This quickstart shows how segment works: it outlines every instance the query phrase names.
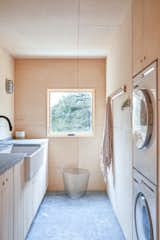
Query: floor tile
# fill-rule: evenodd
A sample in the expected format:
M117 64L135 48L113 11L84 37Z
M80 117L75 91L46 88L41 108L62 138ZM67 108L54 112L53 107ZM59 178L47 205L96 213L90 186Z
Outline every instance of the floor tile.
M36 217L33 223L27 238L27 240L123 240L125 239L122 232L117 220L113 212L112 207L106 193L98 192L89 192L82 198L74 200L69 198L63 193L47 193Z

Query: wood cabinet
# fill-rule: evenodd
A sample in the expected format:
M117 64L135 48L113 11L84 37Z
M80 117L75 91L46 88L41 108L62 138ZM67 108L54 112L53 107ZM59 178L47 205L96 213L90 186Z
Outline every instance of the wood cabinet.
M24 236L26 236L28 231L29 231L29 229L33 219L32 204L33 199L32 188L32 182L30 181L26 182L25 181L24 192L23 190L24 200L24 224L23 222L24 226L23 225L24 229Z
M3 240L13 240L13 230L14 232L13 225L13 184L13 171L14 170L10 169L0 176L0 216L0 239Z
M144 54L146 58L145 59L145 65L147 65L154 61L157 57L160 57L160 1L158 0L144 0Z
M24 210L23 212L24 206L24 192L25 180L25 176L24 161L22 161L16 165L15 166L13 170L14 178L14 210L13 214L14 224L14 240L23 240L24 238Z
M47 158L48 158L47 154L48 150L46 146L41 153L43 156L43 163L41 167L37 173L32 180L32 208L33 216L35 216L40 204L42 201L44 196L47 189L48 183L48 169Z
M24 175L24 170L23 165L24 167L23 161L16 165L12 168L6 171L4 174L0 175L0 217L1 215L0 222L0 239L3 240L23 240L24 238L23 223L24 218L23 211L23 197Z
M160 1L158 0L134 0L133 3L133 75L134 75L141 71L141 70L152 62L159 57L160 57L160 44L159 46L160 38Z
M47 171L48 167L47 165L48 159L47 152L47 146L42 149L41 157L43 157L43 162L39 170L35 174L32 179L28 180L26 177L26 163L24 159L18 163L13 167L5 172L4 174L0 175L0 240L23 240L25 239L30 227L39 207L47 189L48 181Z
M44 195L42 193L42 186L41 182L42 178L41 173L42 167L33 179L32 182L32 208L33 216L35 216L41 202Z
M143 0L134 0L133 3L133 72L134 74L140 71L143 67L143 30Z

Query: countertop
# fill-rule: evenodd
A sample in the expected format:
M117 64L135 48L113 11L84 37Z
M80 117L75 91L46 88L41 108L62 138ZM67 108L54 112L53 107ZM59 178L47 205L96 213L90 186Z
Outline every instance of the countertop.
M28 145L32 144L30 145L34 144L39 145L43 145L48 143L48 139L42 138L38 139L14 139L8 140L7 139L6 144L8 143L9 144L20 144L24 145L22 144L28 144Z
M0 153L0 175L2 175L5 171L9 169L19 162L25 159L26 154L22 153ZM48 139L22 139L24 140L18 139L12 139L8 140L2 140L1 139L0 144L6 145L13 144L20 144L37 145L44 145L48 143Z
M14 153L10 154L6 153L0 153L0 175L1 175L7 170L14 166L16 164L24 159L25 155L24 153Z

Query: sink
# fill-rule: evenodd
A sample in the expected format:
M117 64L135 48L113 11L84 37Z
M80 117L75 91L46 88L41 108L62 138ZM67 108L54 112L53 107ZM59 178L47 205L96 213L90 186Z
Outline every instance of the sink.
M37 145L33 144L13 144L11 149L10 152L11 153L25 153L28 157L32 157L32 155L33 155L40 149L41 145L35 144Z
M43 158L44 147L39 144L5 144L4 145L0 145L0 153L6 153L10 154L17 153L24 153L25 155L24 160L25 158L24 164L25 162L25 168L26 180L30 180L36 173L40 168L43 162L44 156Z
M0 153L10 153L12 149L13 145L11 144L0 144Z

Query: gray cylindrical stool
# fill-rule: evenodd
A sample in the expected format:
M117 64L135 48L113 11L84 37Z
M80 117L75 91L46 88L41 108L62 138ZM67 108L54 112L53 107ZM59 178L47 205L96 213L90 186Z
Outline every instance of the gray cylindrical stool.
M69 197L74 199L82 197L86 192L87 191L89 176L89 172L87 169L75 168L67 168L63 169L63 174L64 188L65 192Z

